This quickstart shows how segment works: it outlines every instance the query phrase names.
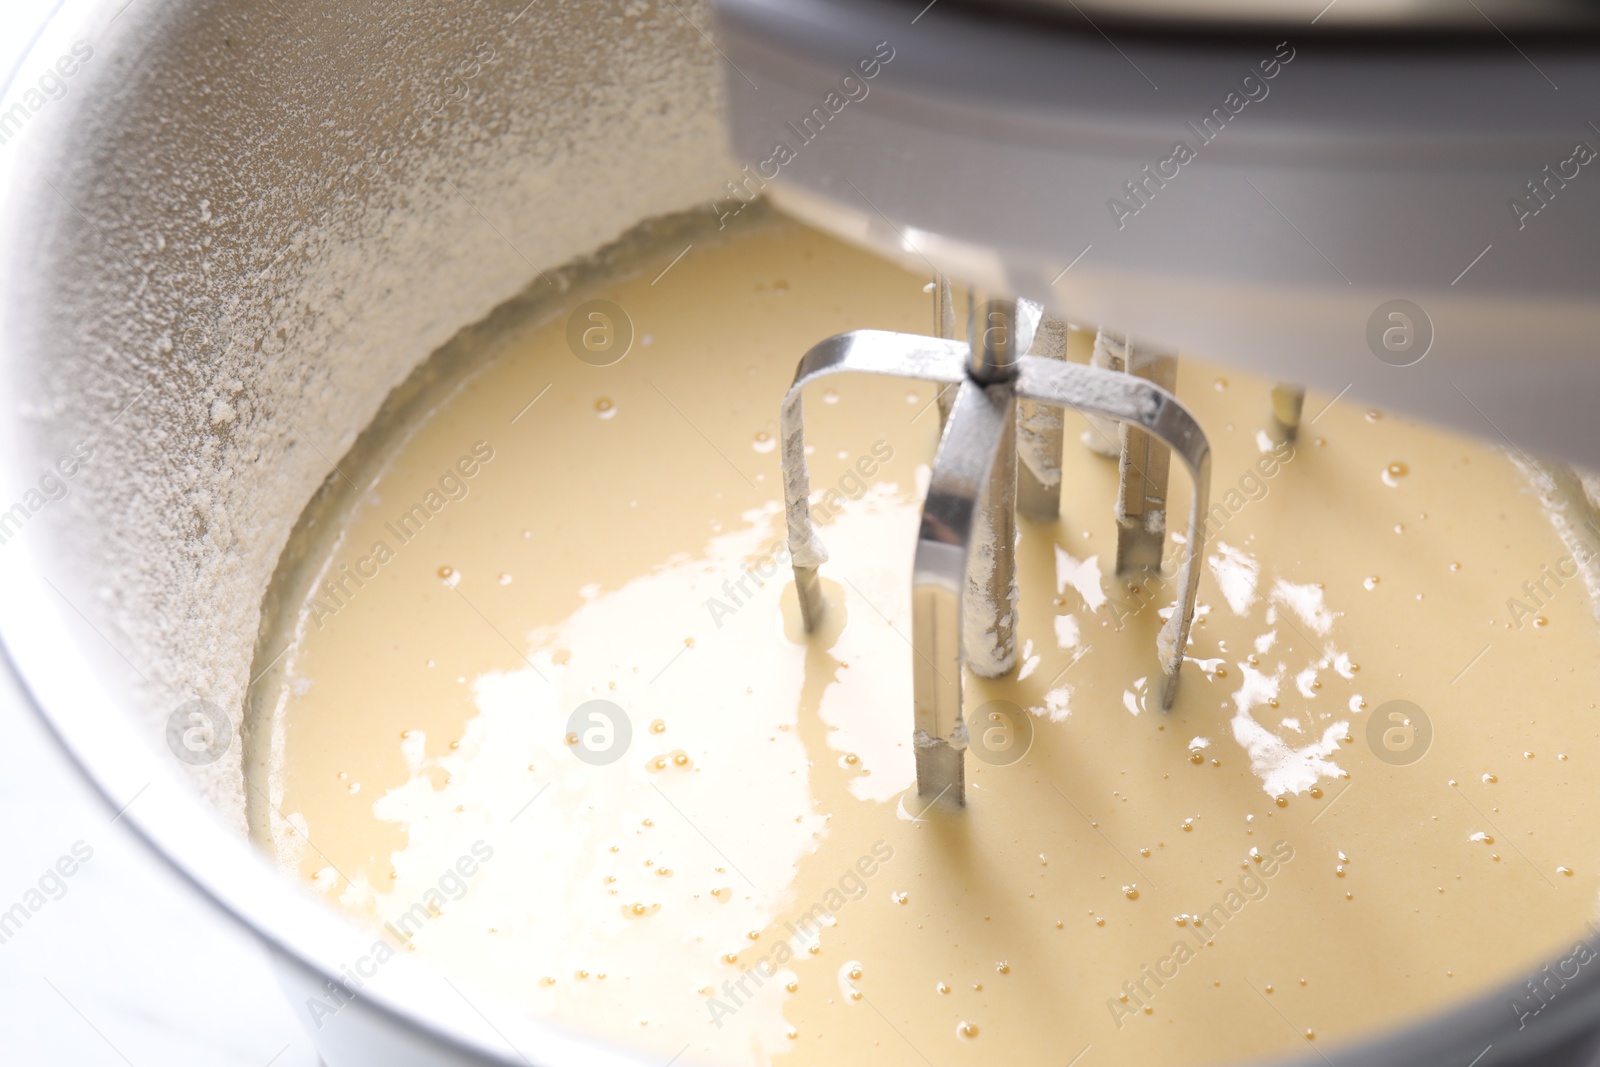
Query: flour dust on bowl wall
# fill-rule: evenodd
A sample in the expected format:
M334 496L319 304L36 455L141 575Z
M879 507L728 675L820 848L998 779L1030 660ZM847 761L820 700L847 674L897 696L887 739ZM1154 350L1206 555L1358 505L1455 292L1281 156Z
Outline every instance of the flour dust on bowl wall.
M914 88L951 34L1084 37L1054 14L865 3L846 15L822 1L788 6L633 3L349 11L317 4L63 5L23 65L84 40L94 53L5 159L4 360L3 636L11 662L55 732L130 826L273 950L289 997L326 1063L1056 1063L1438 1062L1587 1063L1599 869L1590 839L1600 630L1600 489L1577 433L1538 449L1431 409L1321 357L1268 360L1138 312L1114 316L1143 276L1094 263L1095 231L1065 250L1045 275L999 220L912 195L879 213L876 182L913 163L895 131L920 121L929 143L970 133L916 110ZM1454 358L1425 292L1352 329L1349 358L1398 376ZM1270 109L1296 77L1332 77L1363 24L1342 13L1334 36L1298 38L1250 108ZM1188 52L1129 16L1129 78L1164 77ZM1188 46L1200 64L1261 43L1232 23ZM759 93L797 101L816 88L816 106L766 126ZM1282 296L1316 316L1345 298L1331 286ZM1158 231L1172 182L1130 221ZM1218 274L1226 302L1276 299Z

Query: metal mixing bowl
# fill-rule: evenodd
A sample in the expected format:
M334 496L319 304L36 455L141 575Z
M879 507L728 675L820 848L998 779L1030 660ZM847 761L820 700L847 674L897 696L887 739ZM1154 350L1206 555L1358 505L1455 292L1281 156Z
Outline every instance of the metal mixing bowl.
M24 109L0 114L0 507L0 633L7 661L45 719L125 825L269 947L291 997L328 1065L641 1063L609 1043L532 1020L406 958L382 968L333 1018L315 1018L304 1006L368 952L373 939L278 873L245 839L241 745L196 768L174 759L165 739L172 711L195 699L229 709L236 734L251 681L262 598L296 518L385 398L433 350L547 270L614 239L641 219L710 202L737 168L724 149L724 61L711 41L712 15L700 2L486 3L451 7L412 0L359 10L298 0L63 0L18 69ZM1600 985L1585 971L1520 1035L1502 999L1473 1005L1337 1059L1339 1063L1453 1062L1462 1049L1524 1047L1547 1063L1588 1062Z

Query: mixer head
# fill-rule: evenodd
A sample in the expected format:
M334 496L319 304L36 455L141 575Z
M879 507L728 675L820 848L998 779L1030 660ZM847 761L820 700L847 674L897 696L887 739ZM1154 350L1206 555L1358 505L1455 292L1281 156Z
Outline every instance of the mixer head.
M1600 467L1586 406L1600 385L1591 339L1599 333L1596 182L1578 176L1600 133L1576 102L1600 86L1600 69L1551 31L1594 32L1594 9L1560 2L1487 5L1352 3L1296 7L1229 0L1115 3L1024 0L719 0L735 153L750 161L744 183L810 223L934 274L935 334L952 337L955 317L947 275L1006 297L1022 355L1014 371L987 367L981 329L969 329L970 346L883 333L835 338L808 353L783 410L790 534L808 624L822 611L799 425L799 386L822 372L864 370L960 384L939 401L945 424L917 547L915 633L918 790L961 798L959 663L990 677L1012 666L1014 514L1049 520L1058 512L1062 408L1088 416L1087 446L1119 460L1117 574L1162 564L1169 445L1190 465L1203 515L1205 437L1171 397L1178 349L1219 359L1275 381L1265 438L1290 442L1299 430L1306 385L1368 399L1511 446ZM1039 306L1100 328L1090 369L1045 359L1053 320ZM1194 603L1195 569L1187 569L1160 650L1169 707ZM1568 212L1564 226L1530 223L1553 205ZM1193 517L1184 550L1197 557L1203 532ZM1156 406L1184 424L1160 428L1147 421ZM1539 170L1560 145L1565 163Z
M804 386L833 373L867 373L936 382L945 423L933 464L914 555L912 588L913 738L919 796L931 803L965 804L964 754L970 742L962 695L963 668L987 678L1007 674L1016 666L1016 512L1049 519L1059 514L1063 410L1079 411L1092 419L1090 433L1118 443L1119 473L1117 572L1161 568L1169 449L1181 456L1194 481L1189 521L1177 572L1178 601L1157 639L1164 709L1171 706L1195 609L1209 492L1210 448L1195 418L1170 393L1177 366L1172 356L1132 359L1127 347L1102 337L1098 350L1118 349L1120 366L1086 367L1065 362L1065 322L1044 320L1041 307L1024 300L969 298L967 339L963 341L878 331L858 331L826 339L804 355L780 411L787 535L806 632L818 630L828 610L818 571L828 556L812 525L802 399ZM936 329L945 332L951 291L947 279L934 279Z
M1041 0L717 0L734 150L749 184L801 219L912 266L1031 300L1160 350L1189 352L1271 380L1361 399L1520 450L1600 468L1589 400L1600 388L1592 340L1600 334L1600 185L1587 161L1600 158L1600 128L1584 108L1600 89L1595 6L1577 3L1392 3L1382 0L1273 4L1242 0L1100 2Z

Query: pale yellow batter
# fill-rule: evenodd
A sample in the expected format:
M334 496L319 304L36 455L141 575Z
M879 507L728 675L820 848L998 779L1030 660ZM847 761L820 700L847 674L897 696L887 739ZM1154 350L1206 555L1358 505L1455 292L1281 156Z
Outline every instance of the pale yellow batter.
M662 247L604 290L567 293L561 310L600 295L627 310L635 336L626 359L596 368L569 352L564 309L514 330L483 370L442 386L428 415L400 426L325 556L262 729L271 740L255 831L290 872L450 971L552 1020L690 1063L1184 1064L1306 1052L1461 1001L1569 949L1595 908L1596 626L1582 580L1566 581L1526 617L1507 602L1567 554L1528 479L1499 452L1350 402L1310 396L1300 445L1271 449L1267 384L1184 359L1177 392L1209 432L1223 521L1213 527L1197 620L1175 709L1164 715L1153 693L1155 636L1172 589L1129 589L1109 575L1117 465L1081 446L1070 418L1061 522L1020 525L1022 665L1015 679L968 682L968 708L1002 696L1034 711L1033 749L1012 767L968 761L969 807L925 813L914 792L911 748L910 554L938 420L928 385L841 378L806 399L813 485L830 561L822 573L843 609L827 632L801 644L782 546L777 408L801 352L849 328L928 329L924 281L791 223L755 218L714 237ZM619 704L631 721L630 747L609 765L576 759L569 717L594 697ZM1424 758L1405 765L1405 722L1382 760L1368 743L1368 718L1396 698L1422 707L1434 734ZM1188 484L1175 472L1172 514L1186 513Z

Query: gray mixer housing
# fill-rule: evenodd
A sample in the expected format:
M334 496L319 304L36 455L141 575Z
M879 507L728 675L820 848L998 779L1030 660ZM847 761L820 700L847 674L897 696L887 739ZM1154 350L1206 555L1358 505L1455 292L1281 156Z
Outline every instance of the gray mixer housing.
M1187 25L1109 18L1113 8L1172 16L1172 4L975 4L952 0L719 0L735 155L747 170L725 189L725 206L760 188L793 213L908 264L1042 302L1079 325L1108 327L1140 341L1395 409L1530 453L1600 466L1600 436L1591 426L1590 402L1600 384L1600 165L1600 40L1587 35L1595 11L1583 5L1527 4L1521 30L1504 9L1489 8L1515 36L1503 36L1485 14L1414 5L1452 32L1388 25L1363 35L1358 16L1401 5L1363 4L1341 23L1342 6L1194 3ZM1559 11L1569 16L1565 37L1535 31Z

